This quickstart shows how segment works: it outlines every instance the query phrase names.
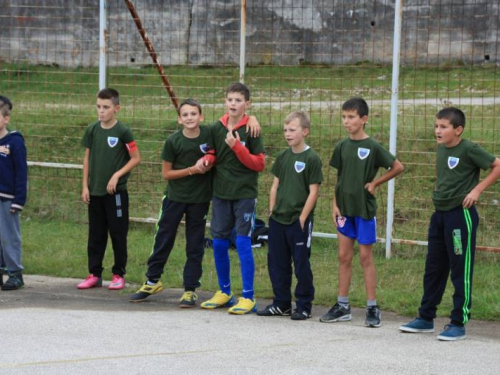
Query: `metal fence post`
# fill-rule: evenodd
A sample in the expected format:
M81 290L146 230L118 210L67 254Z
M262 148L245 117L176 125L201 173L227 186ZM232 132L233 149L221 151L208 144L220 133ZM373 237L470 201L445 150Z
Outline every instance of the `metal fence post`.
M106 45L107 23L107 0L100 0L99 17L99 88L100 90L106 87Z
M246 43L246 24L247 20L246 5L246 0L241 0L241 11L240 34L240 74L239 79L240 83L244 83L245 73L245 65Z
M395 7L394 33L393 52L392 78L391 101L390 132L390 143L389 151L396 156L397 126L398 102L399 80L400 48L402 20L402 6L403 0L395 0ZM386 235L386 258L391 258L392 235L394 212L394 202L395 182L394 178L388 182L387 212Z

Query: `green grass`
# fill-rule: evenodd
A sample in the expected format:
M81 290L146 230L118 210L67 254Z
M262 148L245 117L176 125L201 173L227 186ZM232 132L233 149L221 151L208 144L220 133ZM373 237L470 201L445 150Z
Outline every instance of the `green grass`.
M24 265L28 273L65 277L84 278L87 273L87 254L86 250L87 226L83 224L32 219L22 221ZM421 296L425 253L425 249L420 247L396 247L394 257L388 260L384 258L384 251L381 245L377 245L374 252L378 278L378 300L383 309L407 316L414 316L417 312ZM472 313L474 319L491 320L500 321L500 292L497 286L500 282L500 275L498 268L499 255L477 254L474 274L473 304ZM314 275L316 292L315 304L330 305L334 302L337 286L337 240L313 239L311 263ZM153 244L154 226L133 224L128 237L129 257L127 275L127 281L139 284L144 281L148 258ZM183 228L180 228L179 235L166 267L162 280L168 288L182 288L182 276L185 257ZM255 286L257 298L272 298L272 292L267 270L267 247L254 249L256 265ZM364 307L366 302L362 271L355 256L350 298L353 306ZM218 289L212 251L207 249L203 265L202 290L213 291ZM233 285L238 296L241 291L241 280L237 252L231 251L231 271ZM438 312L440 316L448 316L452 306L452 290L450 282ZM108 246L104 263L105 269L104 278L110 278L110 271L112 264L112 249Z

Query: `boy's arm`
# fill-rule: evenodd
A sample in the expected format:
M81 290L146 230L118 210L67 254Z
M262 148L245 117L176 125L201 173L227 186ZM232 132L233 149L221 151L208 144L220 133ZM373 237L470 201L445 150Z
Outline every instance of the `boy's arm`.
M376 188L380 185L390 180L398 175L404 171L404 167L402 163L398 160L396 159L391 166L391 168L384 174L379 178L369 183L365 184L365 188L370 194L374 195L375 191Z
M203 163L203 157L194 165L183 169L178 169L176 170L172 169L173 163L163 160L162 165L162 175L163 179L168 180L173 180L182 178L190 176L197 174L203 174L212 168L212 165L206 166Z
M11 204L10 210L11 214L22 210L26 201L27 189L27 159L26 148L23 142L18 144L18 146L14 148L13 156L15 171L15 177L14 198Z
M258 121L254 115L250 116L246 125L246 133L250 132L250 136L255 138L259 136L261 132L261 127Z
M277 189L278 191L279 183L279 179L275 176L270 190L269 199L269 209L268 213L269 217L271 216L276 203Z
M116 187L120 178L130 172L135 167L140 164L140 157L138 148L133 149L135 150L129 152L130 160L119 170L113 174L109 181L106 189L109 194L114 194L116 191Z
M246 147L241 144L239 135L236 131L236 137L234 137L233 132L228 132L225 140L228 145L233 151L237 157L240 162L246 167L251 170L256 172L260 172L264 169L265 165L265 157L263 153L255 155L250 153L250 152Z
M464 199L462 203L464 208L469 208L478 202L480 196L482 192L492 185L500 176L500 158L495 158L495 159L491 166L490 165L491 170L485 178L474 187Z
M304 206L300 216L299 218L300 224L302 231L304 228L305 222L309 216L314 207L318 197L319 193L319 184L310 184L309 187L310 192Z
M337 228L338 224L337 219L339 217L342 217L342 215L339 208L336 203L335 193L335 189L334 187L334 192L332 200L332 218L334 223Z
M85 148L85 152L83 162L83 169L82 188L82 192L81 197L83 202L87 204L91 203L90 202L90 195L88 186L89 166L89 162L90 150L89 148Z

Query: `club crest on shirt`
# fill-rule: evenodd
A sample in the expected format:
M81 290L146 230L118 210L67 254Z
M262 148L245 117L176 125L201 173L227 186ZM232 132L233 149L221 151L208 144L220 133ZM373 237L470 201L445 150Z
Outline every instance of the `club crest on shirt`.
M451 157L448 157L448 165L449 169L452 169L456 167L459 163L459 158L453 157L449 156Z
M204 153L206 154L210 149L210 148L207 143L206 143L199 145L200 150Z
M296 161L295 164L295 169L297 173L301 173L305 168L306 167L306 163L298 161Z
M337 217L337 223L340 228L343 228L346 222L346 218L342 216L338 216L340 217Z
M10 153L10 149L9 145L5 145L7 146L0 146L0 155L5 156L9 155Z
M244 220L245 222L249 222L252 216L252 213L244 213Z
M108 137L107 140L108 144L110 147L114 147L116 146L118 142L118 138L116 137Z
M361 148L358 148L358 157L362 160L368 157L370 153L370 149L363 148L359 147Z

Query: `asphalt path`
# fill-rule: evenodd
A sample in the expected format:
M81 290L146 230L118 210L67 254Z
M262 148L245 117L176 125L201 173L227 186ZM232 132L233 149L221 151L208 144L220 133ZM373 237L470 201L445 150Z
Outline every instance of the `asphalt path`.
M237 374L263 373L270 374L500 374L500 324L473 320L467 327L467 339L454 342L440 342L435 338L447 320L437 318L435 334L407 334L399 332L398 326L408 321L408 317L400 317L393 313L382 312L383 324L377 329L364 327L364 309L354 309L352 322L327 324L319 322L319 318L328 308L315 305L312 318L306 321L293 321L286 317L232 316L224 310L180 309L177 303L182 291L178 289L169 289L150 297L147 302L136 304L128 302L128 296L134 289L118 292L102 288L80 291L74 287L79 280L34 276L25 276L26 288L12 292L0 291L0 374ZM211 293L199 292L201 300L209 297ZM260 308L270 301L259 300Z

